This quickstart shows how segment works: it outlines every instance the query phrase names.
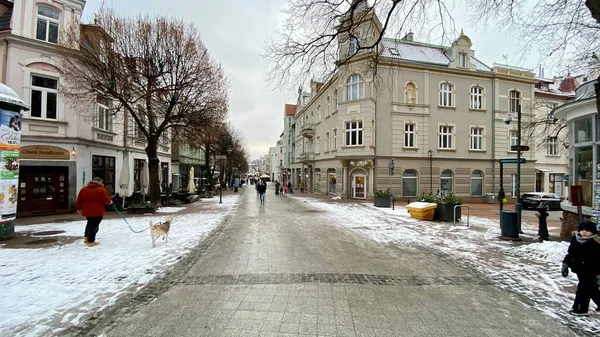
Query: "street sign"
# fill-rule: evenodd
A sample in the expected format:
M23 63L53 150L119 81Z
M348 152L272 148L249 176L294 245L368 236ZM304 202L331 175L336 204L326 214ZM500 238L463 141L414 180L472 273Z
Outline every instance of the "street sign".
M502 163L517 163L517 158L506 158L502 159L499 159L499 162ZM520 163L526 163L526 159L524 158L520 158Z
M218 155L214 157L217 159L215 160L226 160L227 158L227 156L223 155Z
M511 151L529 151L530 149L530 147L526 145L511 145Z

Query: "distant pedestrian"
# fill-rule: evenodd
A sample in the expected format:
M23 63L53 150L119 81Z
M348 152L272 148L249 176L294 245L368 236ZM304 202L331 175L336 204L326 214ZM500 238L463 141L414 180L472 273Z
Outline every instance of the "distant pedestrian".
M259 194L259 199L262 205L265 201L265 196L267 188L266 182L262 181L262 180L258 182L257 186L257 190Z
M595 311L600 311L600 291L599 287L600 277L600 241L597 235L597 225L591 221L586 221L579 224L578 231L571 241L566 255L563 261L561 272L565 278L568 274L569 269L577 275L579 281L577 287L574 303L572 309L569 313L579 316L588 315L589 303L591 298L598 307Z
M84 187L80 191L77 197L76 204L77 212L86 217L87 221L84 238L84 243L90 247L98 245L98 244L95 240L101 222L105 213L106 205L112 204L112 200L110 198L101 178L96 177Z
M548 205L545 203L540 203L536 209L537 210L536 217L538 217L538 236L540 241L544 241L549 240L549 234L547 224L547 216L548 218L549 214L547 211Z
M300 191L302 193L304 193L304 188L305 186L302 180L299 185Z
M292 190L292 184L290 180L287 185L288 191L290 194L293 193Z

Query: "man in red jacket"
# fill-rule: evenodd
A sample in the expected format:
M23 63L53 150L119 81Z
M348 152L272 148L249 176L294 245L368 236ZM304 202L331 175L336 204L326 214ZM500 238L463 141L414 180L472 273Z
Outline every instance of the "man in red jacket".
M110 198L101 178L95 177L90 183L81 189L78 195L76 203L77 212L88 219L85 230L84 243L90 247L100 244L94 240L98 231L100 222L102 221L106 205L112 204L112 200Z

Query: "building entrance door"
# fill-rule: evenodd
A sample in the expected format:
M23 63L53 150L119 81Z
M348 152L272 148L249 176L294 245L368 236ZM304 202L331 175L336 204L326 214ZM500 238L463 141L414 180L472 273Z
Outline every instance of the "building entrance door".
M68 212L68 167L21 166L19 176L19 182L17 215L21 216L51 213L59 213Z
M361 199L366 199L366 175L358 174L354 174L352 180L352 198Z

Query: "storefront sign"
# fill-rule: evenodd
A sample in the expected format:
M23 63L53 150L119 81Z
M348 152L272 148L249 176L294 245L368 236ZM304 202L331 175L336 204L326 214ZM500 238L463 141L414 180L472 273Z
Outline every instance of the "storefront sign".
M70 152L67 150L59 147L42 145L33 145L31 146L25 146L20 148L20 159L42 159L65 160L70 160Z
M17 200L17 189L19 169L19 155L22 115L18 112L6 110L0 110L0 205L0 221L2 222L14 220L16 218Z

